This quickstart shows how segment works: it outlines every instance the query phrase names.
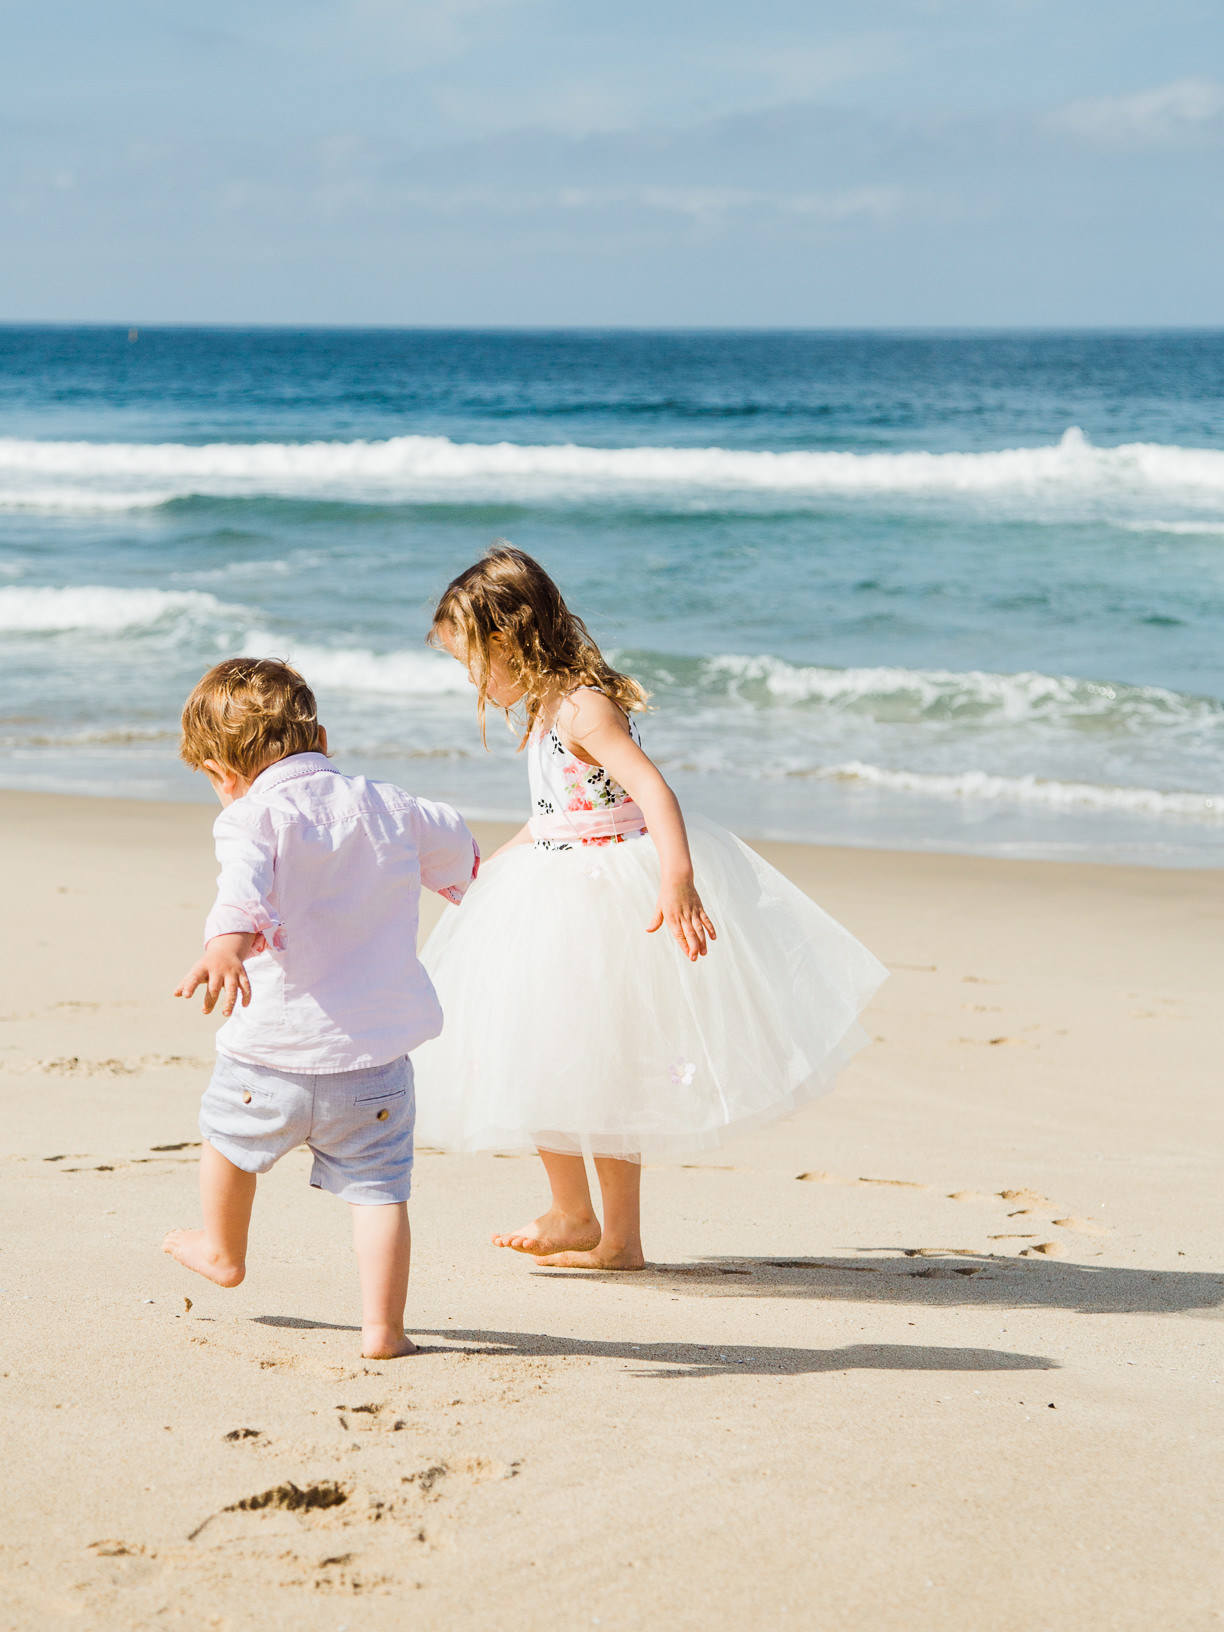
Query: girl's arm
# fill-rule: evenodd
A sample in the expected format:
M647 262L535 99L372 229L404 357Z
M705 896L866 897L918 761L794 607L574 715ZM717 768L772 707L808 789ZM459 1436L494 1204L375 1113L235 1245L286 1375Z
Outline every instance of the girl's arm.
M707 941L718 938L694 884L693 868L684 821L677 799L655 765L631 737L624 714L610 699L596 691L583 689L564 701L556 722L563 741L584 762L601 766L628 792L641 809L660 859L661 885L654 918L647 931L653 933L666 923L691 962L707 953Z

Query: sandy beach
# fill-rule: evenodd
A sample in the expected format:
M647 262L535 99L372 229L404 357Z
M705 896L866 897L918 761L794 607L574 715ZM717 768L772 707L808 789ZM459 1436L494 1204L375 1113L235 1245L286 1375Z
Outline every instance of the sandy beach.
M543 1270L487 1244L490 1231L531 1218L544 1196L533 1159L418 1157L410 1320L424 1352L402 1363L361 1361L347 1208L309 1189L301 1151L260 1182L248 1281L229 1293L189 1275L158 1250L166 1228L196 1222L196 1106L210 1068L213 1024L169 992L195 955L214 875L208 807L0 793L7 929L0 1021L3 1168L0 1623L19 1632L63 1624L119 1632L166 1627L385 1632L412 1624L511 1632L800 1628L863 1632L1210 1629L1224 1621L1219 1529L1223 1287L1219 1070L1224 874L775 845L759 848L880 955L893 974L866 1018L875 1039L826 1099L691 1166L651 1167L644 1183L648 1272L619 1278Z

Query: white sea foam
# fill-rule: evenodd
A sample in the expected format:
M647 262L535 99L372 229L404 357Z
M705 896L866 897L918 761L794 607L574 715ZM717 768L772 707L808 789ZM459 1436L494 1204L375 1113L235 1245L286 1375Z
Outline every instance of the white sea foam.
M244 650L256 655L274 655L286 658L300 668L310 684L317 689L386 696L438 696L472 692L466 674L454 660L425 651L395 651L383 655L361 648L336 648L304 644L255 630L244 639Z
M173 490L114 490L70 484L55 486L34 486L8 485L0 472L0 510L64 514L115 513L156 507L177 496Z
M1217 536L1224 535L1224 521L1188 520L1154 520L1126 521L1115 524L1127 531L1142 533L1162 533L1175 535L1192 536L1200 535Z
M1164 791L1147 788L1066 782L1029 775L1020 777L997 775L979 769L952 774L935 774L884 768L856 760L808 773L821 780L857 783L894 791L944 798L988 800L1035 805L1057 810L1079 809L1157 816L1178 816L1204 821L1224 821L1224 793L1213 795L1187 791Z
M974 494L1165 497L1184 503L1219 502L1224 494L1224 451L1145 443L1096 448L1074 427L1057 444L977 453L792 451L778 452L699 448L455 443L444 437L404 436L382 441L182 445L66 442L0 439L0 505L61 502L67 507L145 505L188 494L303 496L387 501L519 492L538 497L575 492L746 492L801 495Z
M61 587L7 586L0 589L0 633L47 634L79 630L111 635L154 626L184 614L205 618L228 611L213 595L194 591L173 592L149 588L131 589L87 585Z
M970 723L991 726L1037 722L1091 727L1094 722L1132 729L1203 724L1224 727L1224 706L1217 701L1152 686L1135 686L1027 671L1009 674L980 671L917 670L895 667L833 668L792 664L771 656L725 655L702 660L699 687L724 690L753 706L816 704L893 723Z

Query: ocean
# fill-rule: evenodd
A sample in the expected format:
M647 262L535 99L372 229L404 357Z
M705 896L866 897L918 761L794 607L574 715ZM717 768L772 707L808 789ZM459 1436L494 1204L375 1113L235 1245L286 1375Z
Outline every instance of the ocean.
M207 801L212 792L176 761L177 717L185 693L209 664L238 651L292 657L315 687L338 763L456 803L470 816L526 817L525 769L495 721L483 750L466 675L422 644L433 601L452 575L502 536L542 559L609 655L652 691L643 740L686 803L751 836L1006 855L1212 866L1224 863L1224 338L1221 333L482 332L5 327L0 337L0 787Z

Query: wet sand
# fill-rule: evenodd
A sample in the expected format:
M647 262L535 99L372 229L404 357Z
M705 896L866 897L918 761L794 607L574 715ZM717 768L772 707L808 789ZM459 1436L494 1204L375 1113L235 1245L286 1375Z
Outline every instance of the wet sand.
M248 1281L227 1293L191 1276L158 1251L165 1228L195 1222L196 1103L208 1074L213 1023L168 994L195 954L214 875L207 808L0 793L7 928L0 1007L3 1164L0 1590L6 1628L397 1630L412 1619L479 1632L568 1628L905 1632L1217 1628L1224 1618L1218 1523L1224 1359L1220 1069L1224 875L768 845L760 848L877 952L893 972L866 1018L875 1039L828 1098L693 1165L649 1168L644 1185L649 1271L622 1278L545 1271L487 1244L490 1232L528 1219L544 1199L534 1160L419 1156L410 1319L424 1352L402 1363L362 1362L346 1207L309 1189L300 1151L260 1182Z

